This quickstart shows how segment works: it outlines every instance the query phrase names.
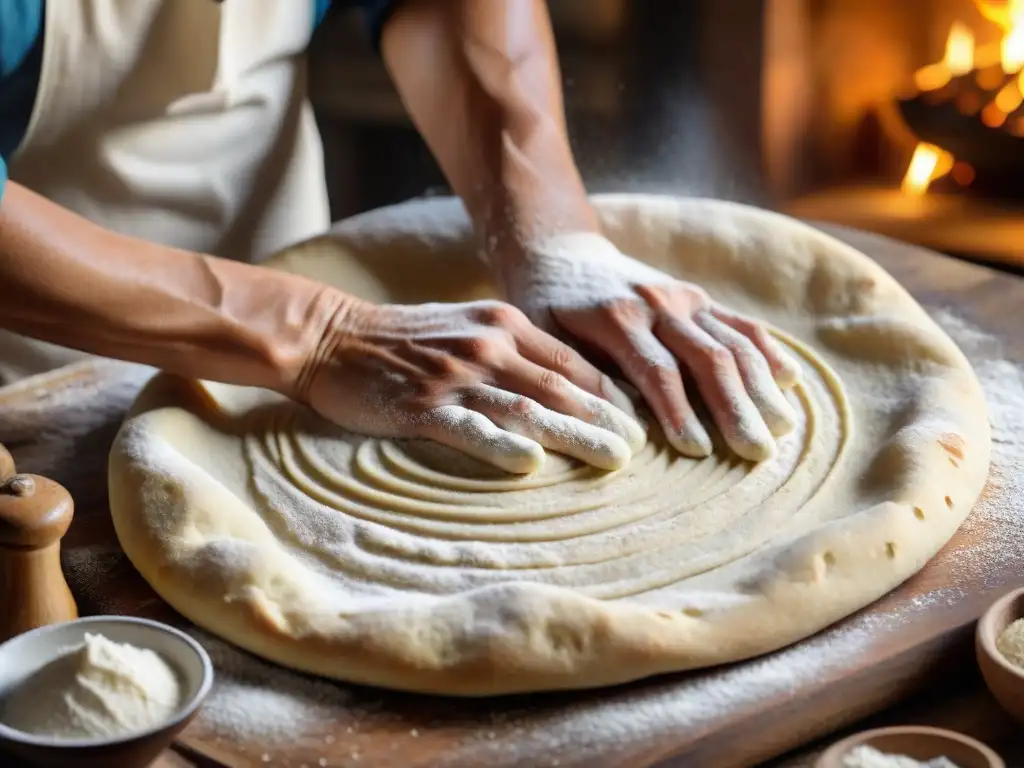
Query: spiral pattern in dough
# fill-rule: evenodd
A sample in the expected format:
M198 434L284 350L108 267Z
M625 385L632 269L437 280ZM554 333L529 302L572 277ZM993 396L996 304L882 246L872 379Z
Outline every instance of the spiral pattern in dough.
M356 436L328 426L307 411L288 405L264 412L246 439L246 450L264 519L296 555L351 590L368 596L400 590L444 595L510 580L526 580L567 587L600 599L652 597L695 575L731 562L793 528L809 524L800 516L813 513L807 502L826 483L848 440L847 402L837 377L811 351L793 340L786 340L803 367L803 382L788 395L800 415L797 428L780 441L776 457L755 465L733 457L721 447L704 461L679 456L657 432L626 468L608 474L552 453L541 470L530 476L510 476L444 446L424 441L393 441Z

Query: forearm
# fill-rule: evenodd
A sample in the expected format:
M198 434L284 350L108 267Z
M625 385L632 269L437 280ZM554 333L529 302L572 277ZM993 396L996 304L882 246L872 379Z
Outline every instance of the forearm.
M549 16L544 0L406 0L387 26L382 43L386 63L411 115L456 193L461 197L488 250L517 251L503 247L560 232L598 231L598 224L572 156L566 131L559 71Z
M339 295L310 280L149 243L105 230L18 185L9 182L0 207L0 327L90 353L156 366L184 376L288 390L301 375L303 364L317 344L318 335L339 304Z

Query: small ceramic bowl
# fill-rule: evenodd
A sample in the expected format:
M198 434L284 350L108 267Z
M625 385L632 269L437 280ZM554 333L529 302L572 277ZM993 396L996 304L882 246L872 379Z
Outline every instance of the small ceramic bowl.
M992 749L974 739L952 731L922 726L899 726L866 731L856 734L836 743L823 753L816 764L816 768L842 768L844 757L859 746L869 746L884 754L901 755L923 762L944 756L960 768L1006 768L1005 763Z
M0 724L0 764L7 764L3 755L16 756L29 765L63 768L91 768L95 767L142 768L152 763L196 715L213 682L213 668L208 655L196 641L178 630L160 623L139 618L97 616L46 626L15 637L0 646L0 704L19 685L69 648L81 644L86 633L103 635L112 641L149 649L157 653L178 672L182 686L183 700L178 712L165 722L151 729L115 739L84 739L64 740L31 735Z
M1013 622L1024 617L1024 589L1019 589L1003 596L988 609L979 620L976 632L976 655L985 682L990 691L1004 709L1017 719L1024 723L1024 671L1011 664L999 651L996 644L1001 633Z

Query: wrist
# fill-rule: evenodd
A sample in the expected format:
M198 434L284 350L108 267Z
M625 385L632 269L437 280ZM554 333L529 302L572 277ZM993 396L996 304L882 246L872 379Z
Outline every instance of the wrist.
M276 389L290 395L323 330L348 297L322 284L302 277L142 241L101 228L12 183L0 211L0 279L5 289L0 306L0 327L81 351L148 365L186 377Z
M311 380L321 363L331 355L342 318L349 313L358 300L330 286L292 274L261 269L265 274L259 282L273 284L260 286L250 294L254 299L246 302L248 310L242 320L245 327L244 334L253 346L260 364L260 379L253 384L275 390L297 401L305 403Z
M339 291L319 282L286 272L224 260L197 254L193 275L190 303L196 310L195 316L178 318L194 355L184 359L166 359L158 366L192 378L202 378L245 386L256 386L274 390L294 399L301 399L301 380L309 359L315 355L325 331L348 297ZM216 292L197 287L203 283L217 287ZM195 275L206 275L201 282Z
M537 243L541 243L561 235L580 234L601 235L601 226L596 212L584 194L570 204L563 200L560 206L541 200L511 201L504 195L490 207L476 226L480 243L480 256L488 265L497 266L504 263L517 264L524 261L529 261Z
M604 263L621 256L618 248L597 229L575 229L536 236L528 241L518 240L506 243L497 253L497 258L484 258L499 284L507 294L514 296L522 292L525 286L533 282L533 275L538 272L550 273L554 269L560 271L573 269L572 265L584 262L589 264Z

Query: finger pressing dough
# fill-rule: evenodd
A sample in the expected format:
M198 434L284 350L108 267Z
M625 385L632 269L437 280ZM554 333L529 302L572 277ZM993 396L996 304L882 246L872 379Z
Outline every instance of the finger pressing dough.
M156 377L141 395L114 443L110 464L111 509L118 536L129 558L159 594L187 618L248 650L289 667L344 680L416 691L469 695L592 687L747 658L796 642L875 600L919 570L949 540L980 494L988 469L990 435L982 391L963 354L903 289L870 259L832 238L782 216L728 203L643 196L596 197L608 236L625 252L702 287L728 308L763 319L802 367L802 382L786 395L798 421L769 461L744 463L721 446L704 461L681 457L657 433L625 469L608 474L552 453L538 473L510 476L439 444L352 436L269 391ZM462 301L491 295L490 283L473 255L468 226L456 201L436 200L406 204L342 222L331 234L275 257L271 265L323 279L372 301Z

